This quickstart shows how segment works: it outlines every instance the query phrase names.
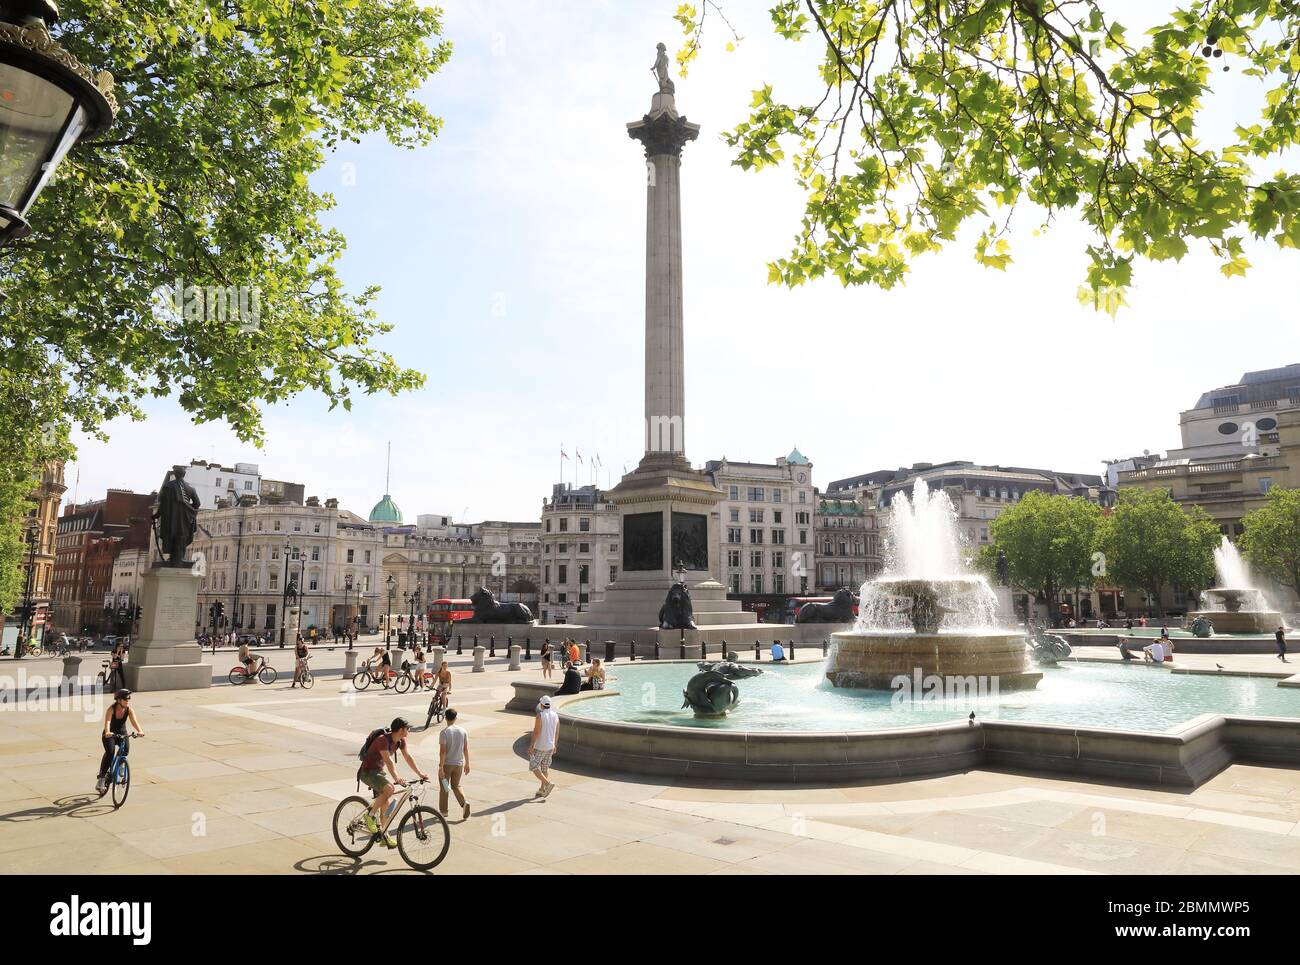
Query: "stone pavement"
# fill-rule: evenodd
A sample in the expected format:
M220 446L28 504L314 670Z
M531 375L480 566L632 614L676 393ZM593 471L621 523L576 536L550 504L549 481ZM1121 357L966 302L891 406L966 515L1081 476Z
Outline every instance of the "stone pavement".
M1190 794L979 771L917 781L830 787L719 786L575 769L557 759L556 789L547 801L537 801L523 754L532 719L502 711L513 680L540 675L536 667L510 674L501 658L481 674L469 673L470 657L453 657L454 705L470 735L472 772L464 783L475 813L464 823L452 814L452 850L434 874L505 873L761 874L800 873L1300 873L1300 771L1235 765ZM336 802L355 790L356 753L366 733L400 714L422 726L428 699L420 693L340 692L342 652L318 651L312 662L318 678L313 691L289 690L291 655L271 655L282 676L274 686L224 684L229 655L219 654L212 690L138 695L134 706L148 737L132 744L132 794L119 812L93 795L99 712L6 705L0 712L0 872L14 873L361 873L409 871L396 853L376 848L357 863L338 854L329 829ZM437 727L412 739L415 757L431 775L437 763ZM1229 669L1285 669L1271 656L1218 657ZM54 671L59 661L23 661L26 673ZM0 684L12 687L16 661L0 661Z

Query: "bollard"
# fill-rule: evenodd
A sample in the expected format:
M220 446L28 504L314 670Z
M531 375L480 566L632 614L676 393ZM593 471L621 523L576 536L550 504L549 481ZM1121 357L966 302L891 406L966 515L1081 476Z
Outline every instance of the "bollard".
M531 660L531 638L529 635L525 640L524 658L526 662Z
M457 655L461 655L463 653L462 646L462 638L459 634L457 637L457 646L456 651Z
M496 658L495 647L495 639L494 635L490 635L490 650L489 657Z
M520 659L521 649L519 646L511 644L508 649L509 659L508 671L517 671L521 669Z
M79 666L82 661L82 657L72 654L63 657L62 679L60 683L60 693L62 693L64 685L68 686L70 694L74 693L74 689L79 677Z
M758 640L756 640L754 646L754 657L755 661L761 661L760 644Z
M354 650L345 652L344 681L351 681L357 671L358 651Z
M634 636L630 642L630 661L636 661L636 641Z
M654 660L660 660L660 644L657 636L654 643Z
M430 649L430 653L432 660L432 669L435 674L441 669L445 659L445 648L441 646L435 646Z
M475 645L473 649L473 655L474 661L472 669L473 673L485 672L484 660L485 652L485 648L481 646Z
M787 643L788 657L789 661L794 661L795 657L795 642L792 637Z
M683 639L680 645L680 659L685 661L686 657L686 645Z
M614 661L615 657L615 641L609 640L605 642L605 659L606 663L610 663Z
M826 638L824 638L822 648L824 657L828 655L828 642Z

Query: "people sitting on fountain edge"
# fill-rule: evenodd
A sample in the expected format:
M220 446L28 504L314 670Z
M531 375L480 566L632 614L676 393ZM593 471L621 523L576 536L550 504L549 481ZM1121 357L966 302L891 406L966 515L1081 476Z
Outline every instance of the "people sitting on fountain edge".
M783 647L779 642L774 642L771 648L771 658L773 662L782 662L786 659Z
M605 672L601 660L593 657L591 663L583 675L588 679L581 685L581 691L597 691L604 690L605 684Z
M1136 659L1138 655L1128 648L1129 639L1121 636L1118 641L1117 648L1119 649L1122 659L1127 662Z
M574 662L568 664L564 672L562 684L556 692L556 696L576 694L582 690L582 676L579 668L580 664Z
M1168 638L1162 638L1143 648L1144 659L1154 663L1161 663L1172 659L1172 654L1166 649L1169 644Z

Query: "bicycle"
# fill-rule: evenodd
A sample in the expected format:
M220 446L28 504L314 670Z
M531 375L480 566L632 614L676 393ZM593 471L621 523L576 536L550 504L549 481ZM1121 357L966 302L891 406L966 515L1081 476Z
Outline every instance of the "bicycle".
M396 679L391 684L389 677L401 678L382 667L374 669L365 667L356 673L353 679L354 688L358 690L364 690L372 683L378 683L385 689L396 685ZM407 674L406 687L399 688L399 692L404 692L412 684Z
M314 680L307 662L311 657L303 659L303 665L300 671L296 671L297 676L296 681L305 689L309 689L314 685Z
M121 668L112 666L110 659L102 662L98 679L100 690L105 693L116 690L123 682Z
M425 729L429 728L435 717L441 723L444 718L448 703L448 696L445 690L435 687L430 703L426 720Z
M232 668L229 674L229 680L232 685L239 685L250 681L255 678L268 685L274 683L278 675L277 671L267 663L264 658L259 658L260 667L255 671L250 671L241 664Z
M336 843L342 852L351 858L359 858L366 854L387 830L402 806L409 803L409 808L398 823L396 833L398 851L405 862L415 870L430 870L445 858L450 846L450 831L446 820L433 808L420 804L421 797L430 781L425 780L401 782L405 789L390 805L377 834L372 832L365 826L365 817L372 803L359 795L348 796L336 808L333 823L333 832Z
M114 755L107 773L109 780L99 792L99 798L104 797L111 788L114 810L119 809L126 801L130 786L130 769L126 753L127 737L123 735L114 737ZM134 733L130 737L143 739L142 735Z
M43 650L38 644L27 644L24 649L25 656L39 657L43 655Z

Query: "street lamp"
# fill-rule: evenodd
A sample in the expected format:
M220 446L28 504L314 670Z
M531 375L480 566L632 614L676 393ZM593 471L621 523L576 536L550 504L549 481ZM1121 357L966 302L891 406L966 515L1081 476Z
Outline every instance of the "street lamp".
M388 607L385 620L386 633L385 646L391 648L392 626L392 616L394 601L396 581L394 575L390 573L386 578L386 582L388 594Z
M111 124L117 110L112 77L108 72L93 73L50 37L49 27L58 21L58 10L53 0L0 0L0 247L25 236L31 231L25 216L69 150L85 135L101 132Z
M284 569L282 595L281 620L279 645L282 649L285 644L285 635L287 620L287 603L290 590L290 586L288 573L289 555L292 548L288 541L283 547L284 559Z
M21 659L24 655L28 632L29 621L32 616L32 592L35 568L34 563L36 551L39 540L39 523L33 518L26 529L26 539L29 548L27 573L24 592L24 601L19 636L14 652L15 659Z
M353 575L347 574L344 579L345 597L343 620L343 626L345 633L350 630L351 624L348 601L350 592L354 584Z
M415 590L404 593L404 599L409 605L408 639L413 645L415 641L415 610L421 598L423 589L422 583L417 582Z

